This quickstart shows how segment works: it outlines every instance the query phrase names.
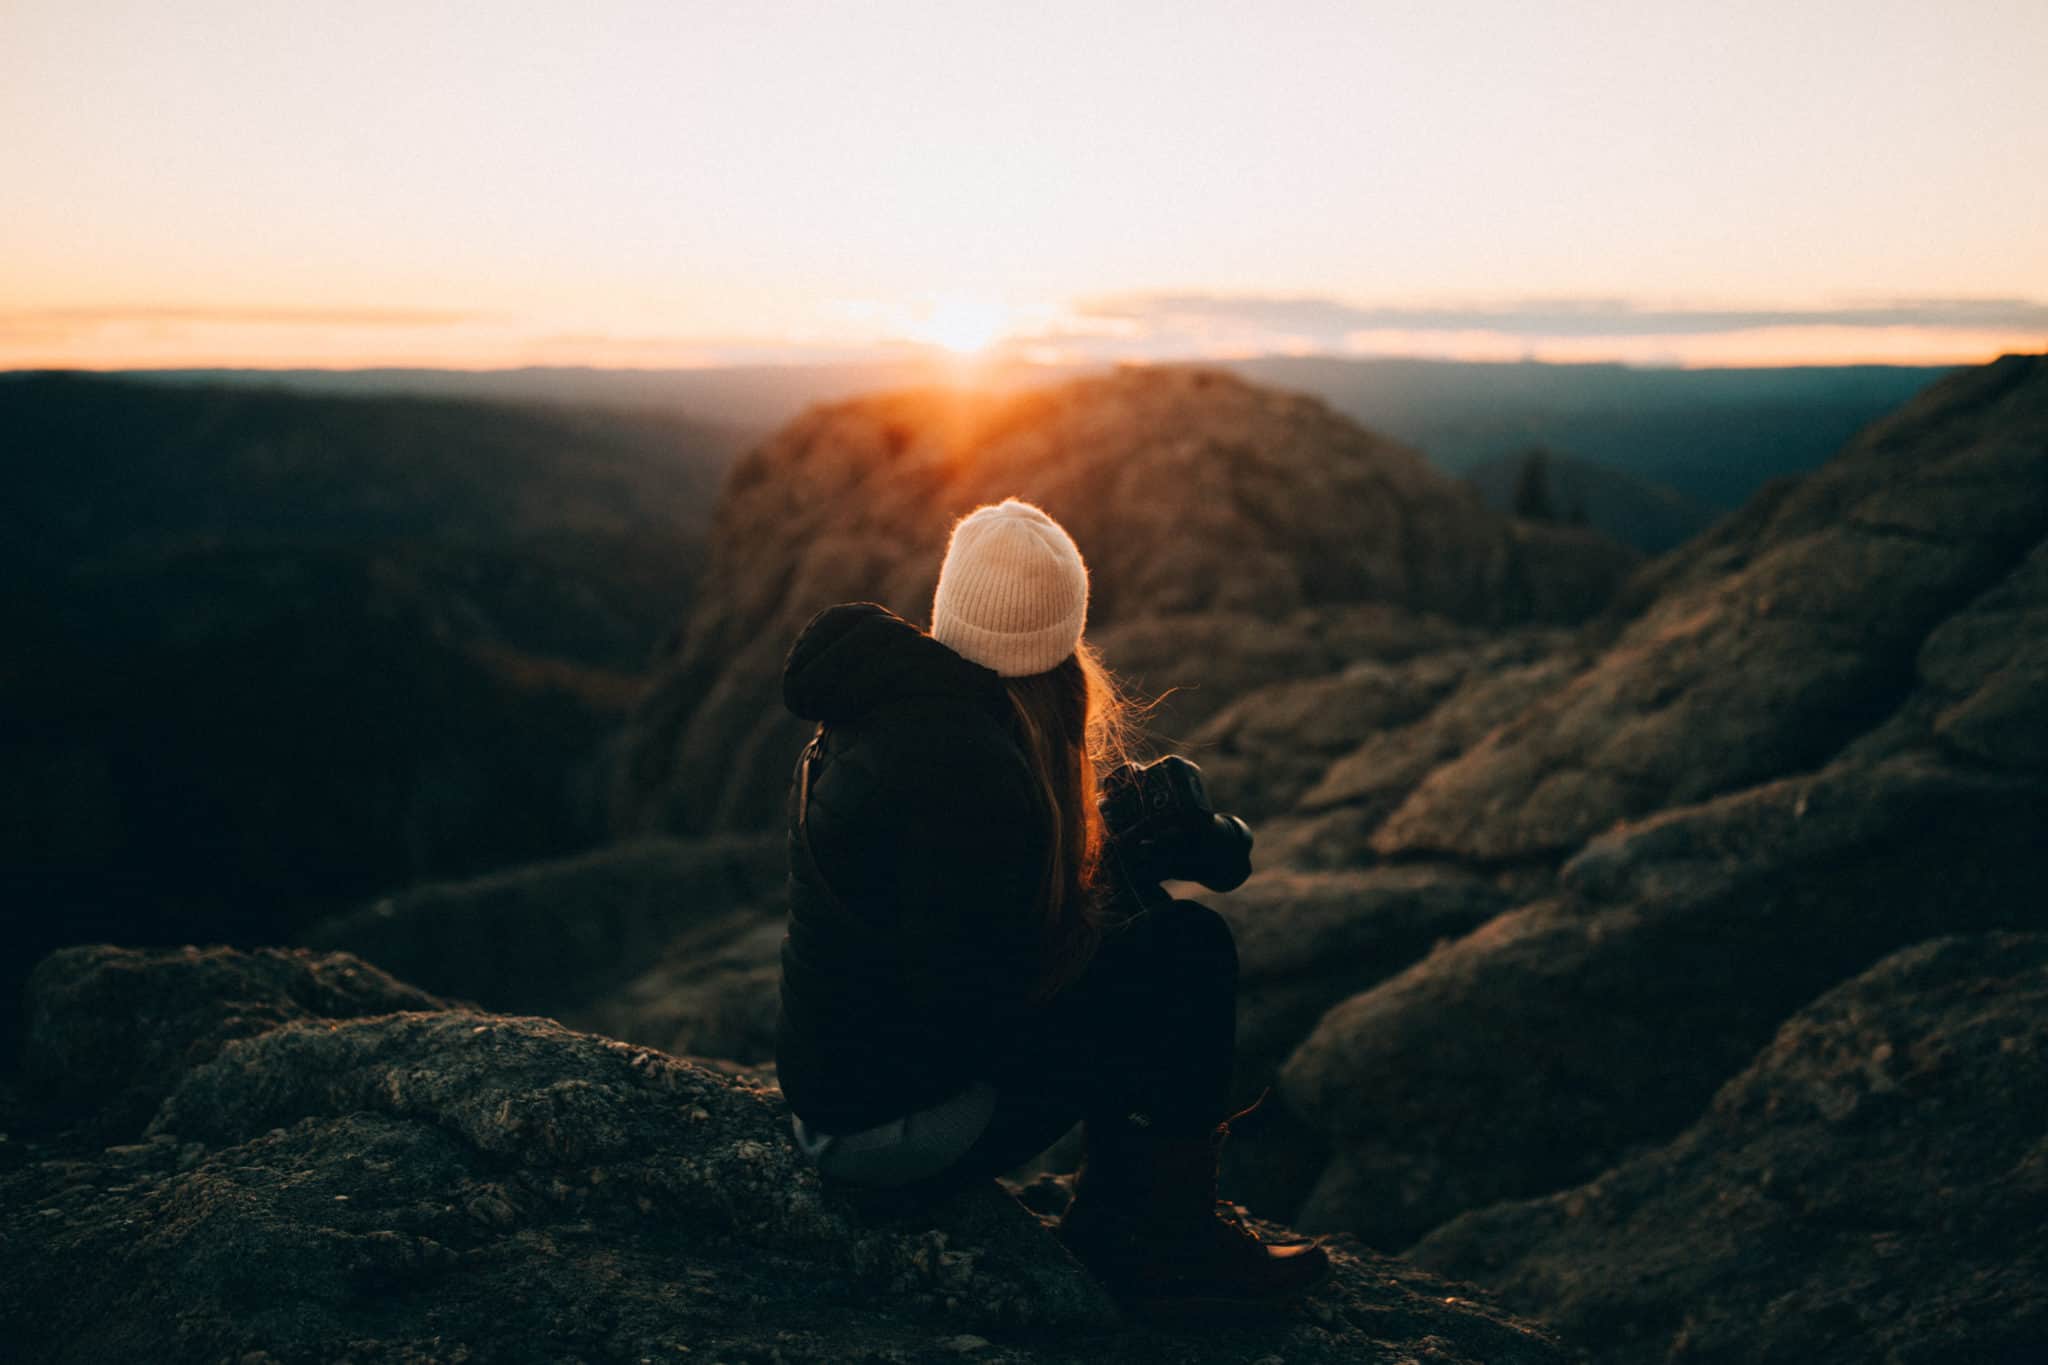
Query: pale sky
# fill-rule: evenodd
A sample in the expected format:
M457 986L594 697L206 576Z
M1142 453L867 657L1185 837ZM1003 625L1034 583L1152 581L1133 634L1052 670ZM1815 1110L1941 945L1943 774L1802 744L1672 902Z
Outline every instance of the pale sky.
M1673 3L964 3L442 3L437 0L0 0L0 365L692 364L849 356L902 344L997 345L1048 358L1308 351L1621 359L1652 363L1979 359L2048 342L2048 0Z

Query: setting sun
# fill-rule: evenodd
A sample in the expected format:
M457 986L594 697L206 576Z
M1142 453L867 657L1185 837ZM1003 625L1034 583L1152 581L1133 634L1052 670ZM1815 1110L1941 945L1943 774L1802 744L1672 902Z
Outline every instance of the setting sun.
M944 296L933 303L924 315L905 329L911 339L940 347L959 355L979 353L1012 331L1013 317L1009 309L994 301L958 296Z

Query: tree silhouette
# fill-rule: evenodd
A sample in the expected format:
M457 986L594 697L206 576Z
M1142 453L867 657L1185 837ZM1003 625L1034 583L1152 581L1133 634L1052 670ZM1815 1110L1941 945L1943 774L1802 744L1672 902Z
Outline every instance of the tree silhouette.
M1551 522L1558 518L1550 488L1547 453L1540 448L1530 450L1523 458L1513 495L1512 508L1516 516L1527 520Z

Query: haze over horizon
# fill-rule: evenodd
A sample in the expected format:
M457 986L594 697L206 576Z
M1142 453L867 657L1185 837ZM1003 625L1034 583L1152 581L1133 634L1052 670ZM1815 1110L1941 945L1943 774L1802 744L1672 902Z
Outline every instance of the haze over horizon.
M2048 96L2037 76L2048 11L2038 0L1976 0L1963 6L1590 4L1283 5L1257 18L1211 5L655 4L258 5L234 0L151 8L100 0L23 0L0 13L0 184L0 367L655 366L865 359L927 352L1069 362L1300 353L1677 364L1967 363L2048 344Z

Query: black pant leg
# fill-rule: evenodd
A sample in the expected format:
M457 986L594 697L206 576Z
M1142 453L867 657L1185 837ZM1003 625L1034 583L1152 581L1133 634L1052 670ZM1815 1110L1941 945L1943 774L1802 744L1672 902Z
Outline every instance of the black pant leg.
M1051 1144L1077 1120L1138 1126L1169 1136L1208 1133L1224 1115L1234 1052L1237 961L1234 941L1226 921L1200 902L1178 900L1159 904L1106 938L1081 978L1055 998L989 1067L985 1078L997 1087L997 1107L986 1130L957 1165L962 1179L991 1175L1018 1165Z
M1130 1095L1130 1107L1119 1112L1113 1105L1104 1116L1130 1121L1133 1113L1162 1134L1189 1135L1209 1132L1225 1115L1235 1044L1237 961L1235 942L1228 925L1212 908L1191 900L1177 900L1150 911L1149 1000L1126 994L1121 1001L1138 1006L1138 1014L1118 1017L1113 1023L1136 1040L1125 1056L1132 1069L1119 1089Z

